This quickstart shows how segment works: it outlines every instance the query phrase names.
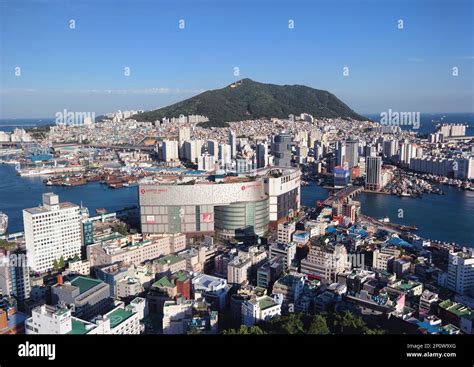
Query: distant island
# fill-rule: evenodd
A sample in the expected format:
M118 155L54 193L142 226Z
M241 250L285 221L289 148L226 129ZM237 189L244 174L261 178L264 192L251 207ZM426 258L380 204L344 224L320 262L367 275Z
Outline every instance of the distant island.
M302 113L308 113L317 118L349 118L357 120L366 120L368 119L358 114L334 95L327 91L315 89L301 85L279 85L260 83L247 78L239 81L220 89L207 91L185 100L163 108L138 114L133 117L139 121L155 121L167 117L177 117L181 115L203 115L208 117L209 121L198 124L203 127L224 127L228 126L227 122L273 117L286 118L291 114L298 115Z

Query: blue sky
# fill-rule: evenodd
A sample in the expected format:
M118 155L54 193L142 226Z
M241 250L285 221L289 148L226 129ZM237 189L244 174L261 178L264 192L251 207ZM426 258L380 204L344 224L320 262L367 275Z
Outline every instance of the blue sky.
M433 112L472 112L474 108L474 2L458 0L406 0L390 1L334 0L330 1L210 0L179 1L123 0L0 0L0 118L49 117L62 110L94 112L98 114L123 109L153 109L184 99L205 90L223 87L237 79L248 77L258 81L279 84L302 84L332 92L359 113L379 113L387 110ZM452 67L459 67L459 76L452 77ZM398 19L404 20L404 28L400 30L397 26ZM240 67L240 77L234 77L234 67ZM68 28L71 18L77 23L75 29ZM342 75L344 66L349 67L349 76ZM15 67L21 67L21 76L15 76ZM124 76L124 67L130 67L130 76ZM185 29L178 28L180 19L185 21ZM290 19L294 21L294 29L287 28Z

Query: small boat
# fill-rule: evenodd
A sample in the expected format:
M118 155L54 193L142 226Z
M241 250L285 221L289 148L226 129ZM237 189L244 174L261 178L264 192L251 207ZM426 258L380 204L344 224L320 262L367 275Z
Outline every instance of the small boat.
M385 216L387 217L380 218L379 220L380 222L389 223L390 221L389 217Z

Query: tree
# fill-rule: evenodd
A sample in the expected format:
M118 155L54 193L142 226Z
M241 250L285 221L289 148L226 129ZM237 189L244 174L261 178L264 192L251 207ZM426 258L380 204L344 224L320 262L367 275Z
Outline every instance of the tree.
M327 322L325 317L321 315L316 315L311 322L311 323L308 329L307 334L325 335L330 333L330 331L328 327Z
M268 326L264 329L268 329L270 333L281 334L305 334L304 328L304 324L302 320L302 315L298 313L292 313L291 315L285 316L276 317L272 319L268 322Z
M379 334L383 334L383 331L379 329L373 329L369 328L365 322L361 317L354 314L348 311L343 312L335 314L334 321L334 327L338 333L349 334L364 334L368 335Z
M58 271L60 268L58 260L55 259L53 262L53 269L56 271Z
M14 250L16 247L16 243L7 241L8 240L0 239L0 248L2 248L7 251Z
M230 335L261 335L268 334L258 326L254 325L254 326L241 325L239 329L232 329L224 330L223 334Z
M61 269L65 267L65 260L63 256L61 256L58 263L59 268Z
M126 224L124 223L118 222L114 224L112 228L113 230L114 231L119 233L122 235L127 235L128 233L128 228Z

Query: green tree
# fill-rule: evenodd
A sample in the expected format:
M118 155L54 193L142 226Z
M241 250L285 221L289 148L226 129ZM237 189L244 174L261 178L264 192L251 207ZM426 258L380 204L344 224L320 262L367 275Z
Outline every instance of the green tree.
M307 334L313 334L322 335L329 334L330 332L327 322L325 317L321 315L316 315L312 320L307 332Z
M56 258L53 262L53 270L58 271L60 268L59 263L57 259Z
M302 319L302 315L298 313L292 313L291 315L285 316L276 317L272 319L268 322L268 329L271 333L282 334L305 334L304 327L304 323Z
M122 235L127 235L128 233L128 228L126 224L121 222L119 223L115 223L112 228L113 230L114 231L119 233Z
M241 325L239 329L231 329L225 330L224 329L223 334L230 335L261 335L268 334L258 326L255 326L257 325L251 326Z
M7 241L8 240L0 239L0 248L1 248L7 251L10 251L16 248L16 243Z
M58 265L60 269L64 268L66 264L65 265L65 260L63 256L61 256L59 260Z
M350 334L357 334L376 335L385 333L379 329L371 329L360 316L358 316L348 311L340 313L336 313L334 316L334 325L335 331L339 333Z

